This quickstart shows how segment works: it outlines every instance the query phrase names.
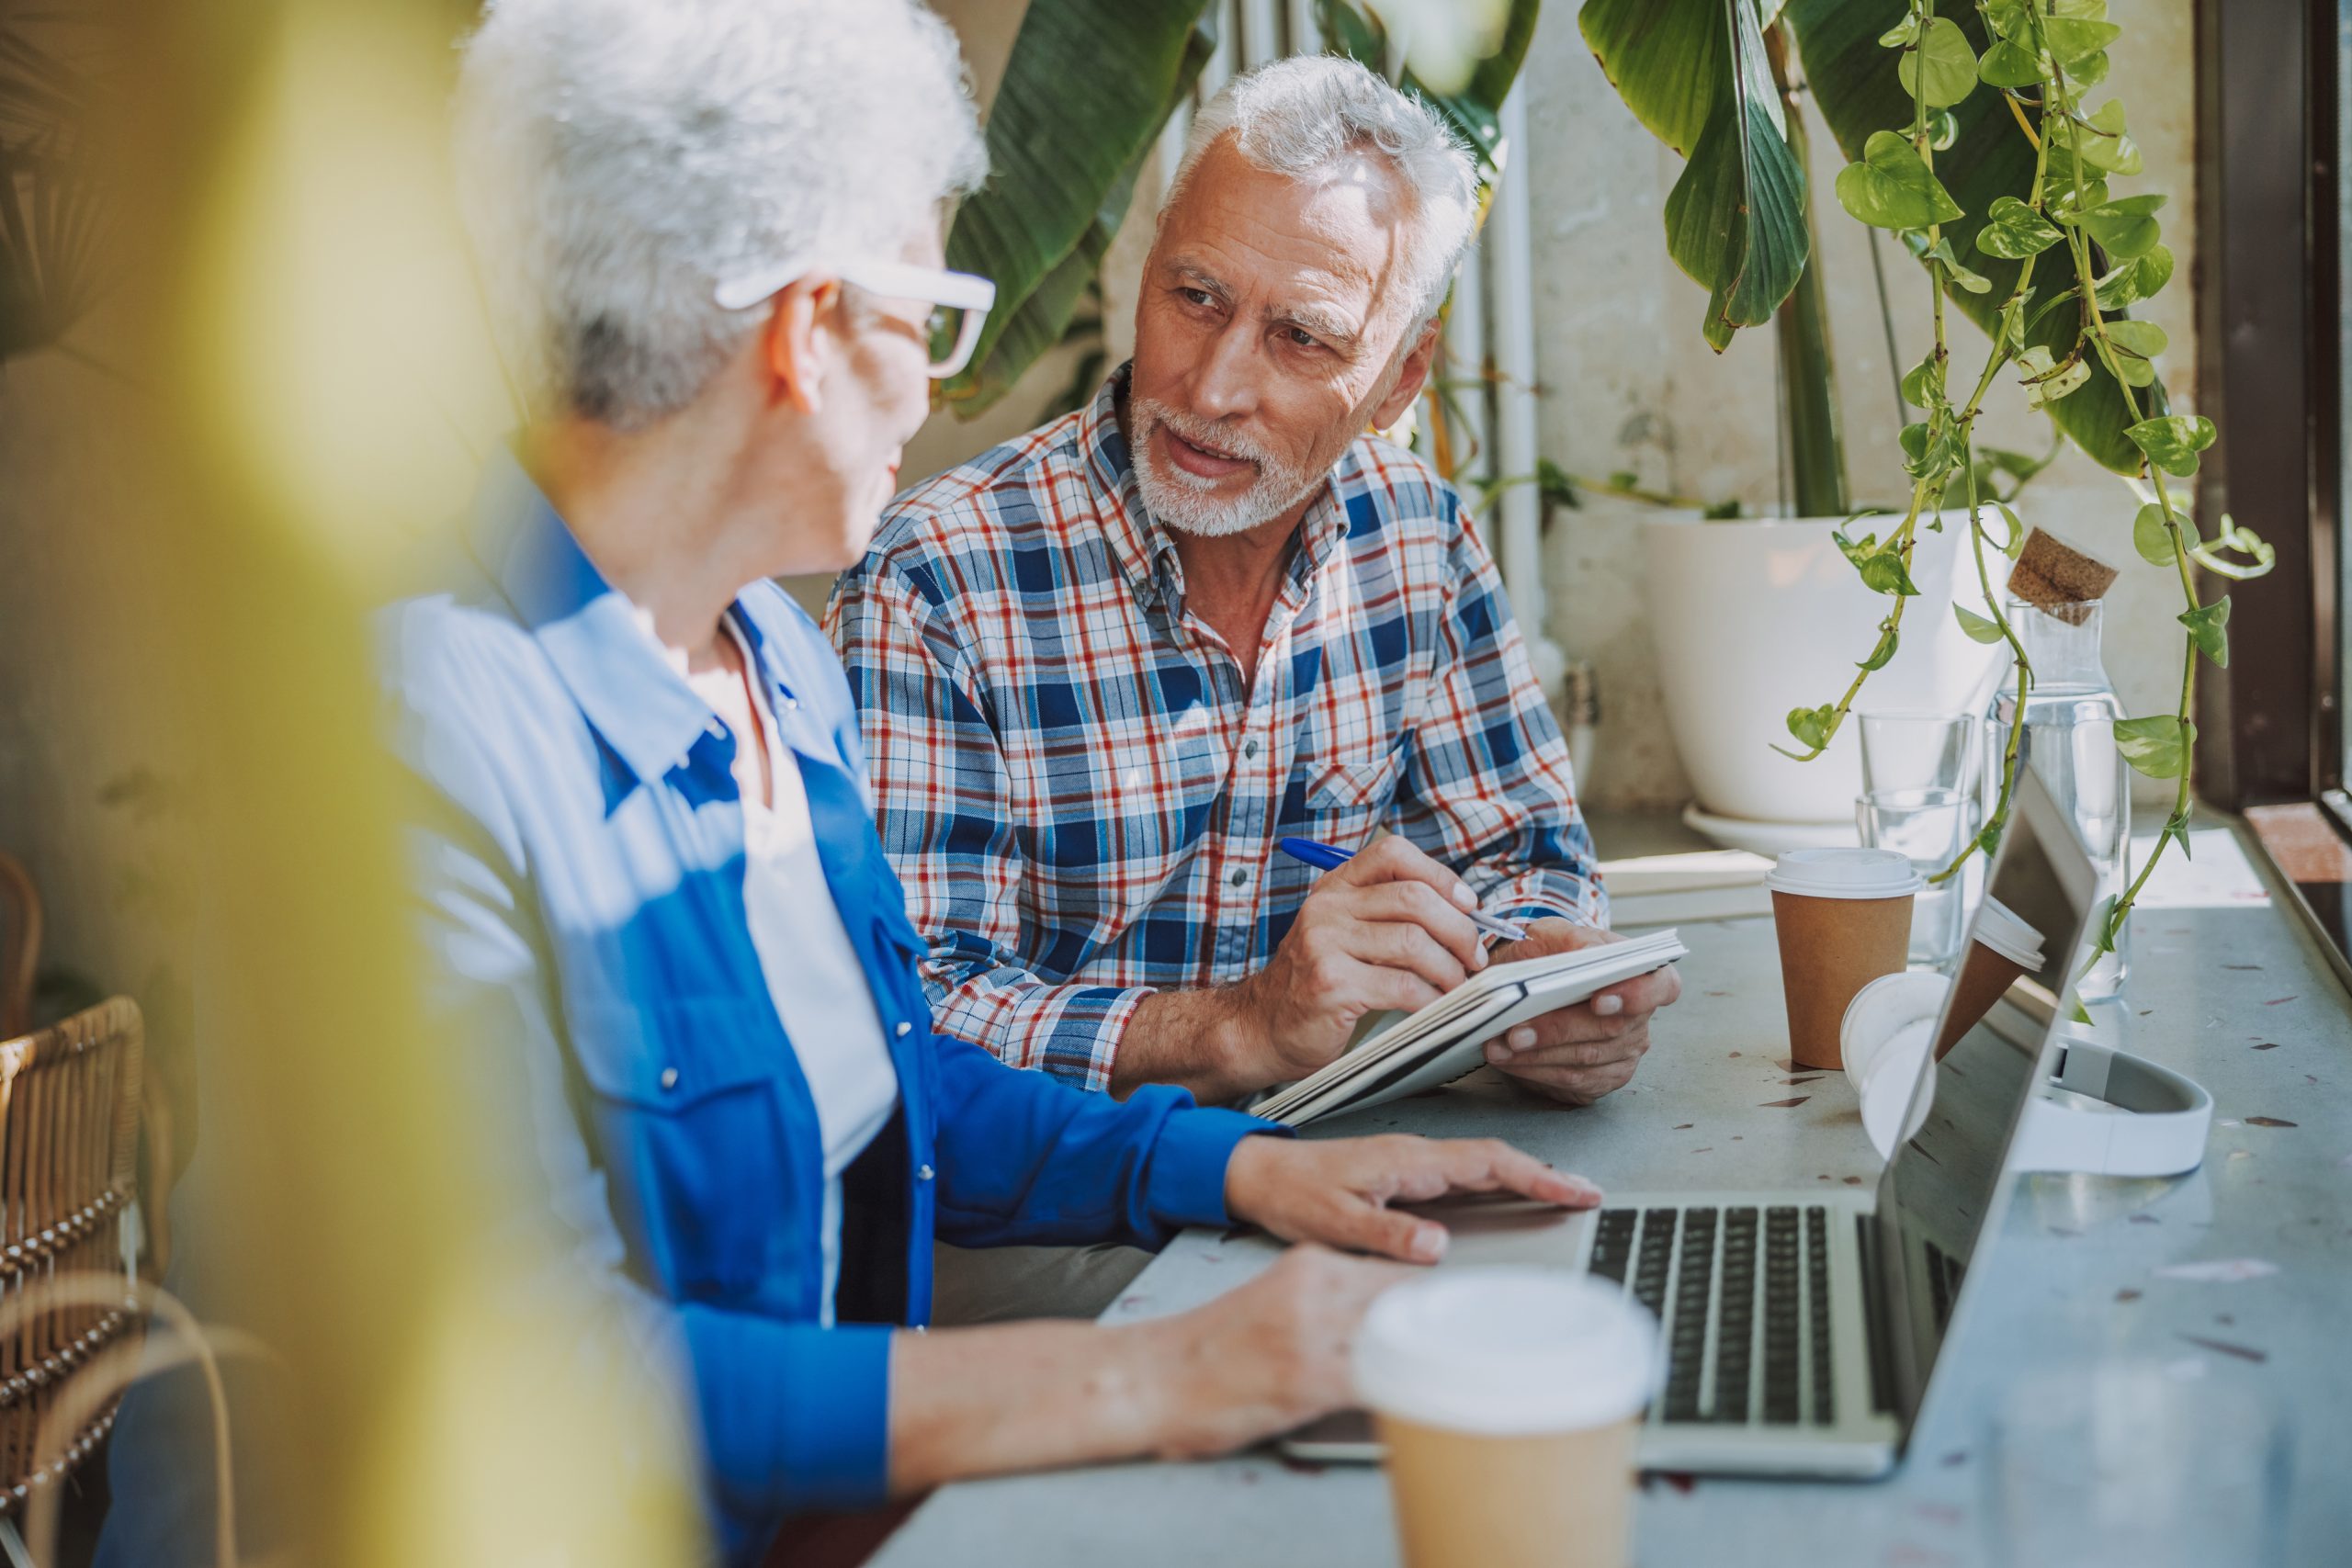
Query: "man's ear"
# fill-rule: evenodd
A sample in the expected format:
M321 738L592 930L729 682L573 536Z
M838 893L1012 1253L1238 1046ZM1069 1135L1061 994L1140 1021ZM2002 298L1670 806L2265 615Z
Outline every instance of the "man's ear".
M1396 384L1374 412L1370 428L1385 429L1395 423L1422 391L1441 340L1441 323L1434 317L1421 328L1419 336L1405 355Z
M837 279L817 276L797 280L775 296L760 338L763 365L771 378L771 397L788 403L800 413L814 413L820 403L821 378L819 319L841 306L841 285Z

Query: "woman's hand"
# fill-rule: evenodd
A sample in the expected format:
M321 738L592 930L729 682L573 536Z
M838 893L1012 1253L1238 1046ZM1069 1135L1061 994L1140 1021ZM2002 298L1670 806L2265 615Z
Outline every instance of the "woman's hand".
M1254 1280L1190 1312L1111 1332L1130 1338L1148 1396L1151 1452L1168 1459L1206 1458L1287 1430L1353 1404L1349 1353L1354 1334L1372 1300L1411 1272L1396 1264L1345 1257L1310 1244L1293 1247Z
M1314 1142L1253 1135L1237 1145L1226 1172L1227 1211L1289 1241L1316 1241L1420 1263L1435 1263L1445 1252L1449 1235L1442 1224L1393 1210L1390 1202L1427 1201L1454 1191L1507 1191L1571 1208L1590 1208L1601 1201L1600 1189L1580 1178L1565 1175L1498 1140L1439 1140L1397 1134Z

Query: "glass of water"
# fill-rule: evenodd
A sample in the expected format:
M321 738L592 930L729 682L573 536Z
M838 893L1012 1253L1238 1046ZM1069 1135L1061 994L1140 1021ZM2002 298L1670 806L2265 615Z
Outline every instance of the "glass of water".
M1932 878L1949 867L1973 830L1973 798L1956 788L1872 791L1856 798L1857 824L1863 847L1895 850L1906 855L1922 876ZM1908 961L1916 964L1942 965L1958 953L1964 919L1964 884L1956 876L1947 883L1930 882L1915 898Z
M1954 791L1964 795L1974 792L1984 728L1980 715L1887 711L1859 715L1864 793L1870 795L1915 790Z

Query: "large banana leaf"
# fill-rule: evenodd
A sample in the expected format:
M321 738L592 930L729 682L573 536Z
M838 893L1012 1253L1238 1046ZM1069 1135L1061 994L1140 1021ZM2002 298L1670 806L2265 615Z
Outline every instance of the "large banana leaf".
M1876 40L1908 12L1907 0L1788 0L1784 16L1797 34L1804 72L1823 117L1849 159L1859 159L1871 132L1908 128L1913 118L1913 101L1897 78L1894 53ZM2014 288L2020 265L1976 253L1973 243L1996 197L2028 197L2032 181L2034 152L1997 91L1982 86L1951 109L1960 128L1954 144L1935 155L1935 175L1966 215L1942 227L1955 252L1993 283L1985 294L1948 289L1949 299L1982 329L1991 332L1999 306ZM2104 366L2092 361L2091 379L2077 390L2046 406L2060 428L2096 460L2117 472L2137 472L2143 456L2122 434L2131 420L2120 390ZM2063 307L2045 317L2029 339L2063 357L2076 333L2077 317ZM2062 252L2052 251L2038 262L2035 285L2041 299L2067 286ZM1988 42L1973 7L1955 6L1951 13L1980 56ZM2160 383L2144 389L2143 413L2162 412L2164 400Z
M946 247L950 266L992 277L1000 295L969 367L943 389L951 406L967 417L992 404L1042 353L1059 342L1128 207L1137 174L1175 106L1187 96L1215 39L1201 22L1204 0L1031 0L986 125L992 177L959 211Z
M1690 159L1665 206L1669 254L1687 274L1712 291L1702 333L1720 353L1738 328L1764 323L1798 284L1811 249L1804 204L1805 173L1791 148L1753 0L1591 0L1579 14L1579 27L1605 73L1643 124Z

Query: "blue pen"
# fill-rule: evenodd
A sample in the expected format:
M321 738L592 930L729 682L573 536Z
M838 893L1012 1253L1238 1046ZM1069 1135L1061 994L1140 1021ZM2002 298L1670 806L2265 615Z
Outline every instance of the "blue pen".
M1278 840L1278 850L1295 859L1325 871L1334 870L1351 859L1353 852L1304 838L1285 837ZM1505 940L1515 942L1525 940L1527 934L1524 929L1515 924L1472 910L1466 916L1478 930Z

